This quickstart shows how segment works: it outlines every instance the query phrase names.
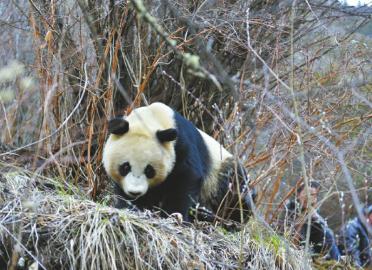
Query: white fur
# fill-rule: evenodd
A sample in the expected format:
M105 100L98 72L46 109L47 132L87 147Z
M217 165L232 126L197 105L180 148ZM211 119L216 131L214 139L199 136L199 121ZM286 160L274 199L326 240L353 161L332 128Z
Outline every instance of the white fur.
M156 137L156 131L172 128L176 126L174 119L174 113L172 109L166 105L161 103L154 103L148 106L135 109L130 115L125 118L129 123L129 131L125 134L121 136L111 134L105 145L103 153L103 163L106 170L111 177L120 184L125 193L136 192L145 193L149 187L161 183L169 174L173 168L176 159L174 147L174 141L163 144L159 143ZM232 156L220 143L202 131L198 130L202 137L208 150L210 158L210 172L204 181L201 192L201 198L207 200L218 191L219 185L218 181L220 169L224 161ZM131 166L131 173L124 177L120 176L119 171L119 166L125 162L129 162ZM154 179L147 179L144 175L144 169L148 164L152 165L157 173Z
M129 173L125 178L125 182L123 178L120 183L125 193L131 196L132 194L137 193L137 197L144 195L147 191L149 187L149 184L145 175L136 176L132 173Z
M222 145L213 138L202 131L198 130L202 137L207 147L210 157L211 164L210 165L210 170L203 184L201 192L201 197L204 202L209 200L209 198L217 193L219 186L219 173L223 163L227 159L233 157Z
M139 190L145 191L143 179L148 183L148 187L156 185L164 181L174 167L175 158L174 141L161 144L156 137L156 131L163 130L175 127L173 110L167 106L161 103L154 103L149 106L137 108L125 118L129 123L129 131L122 135L110 135L105 145L103 153L103 163L106 171L123 189L125 193L132 191L134 192L136 183L140 185ZM123 178L119 173L119 166L125 162L130 162L132 175L129 179L129 174ZM147 179L144 173L144 169L149 164L154 167L156 174L153 179Z
M130 132L135 133L135 132L146 133L150 135L154 135L156 131L161 130L167 129L175 127L174 117L174 113L172 109L166 105L162 103L157 102L145 107L140 107L132 111L132 113L125 119L130 123L129 130Z

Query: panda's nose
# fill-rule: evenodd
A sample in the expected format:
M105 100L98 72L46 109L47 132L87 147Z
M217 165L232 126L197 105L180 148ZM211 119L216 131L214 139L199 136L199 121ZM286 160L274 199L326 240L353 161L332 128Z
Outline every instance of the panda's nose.
M133 192L129 192L129 195L133 197L138 197L143 194L141 193L143 192L135 192L131 191Z
M149 184L147 179L145 175L144 174L139 176L134 175L130 172L122 181L122 188L123 190L126 194L134 199L144 195L147 191L149 187Z

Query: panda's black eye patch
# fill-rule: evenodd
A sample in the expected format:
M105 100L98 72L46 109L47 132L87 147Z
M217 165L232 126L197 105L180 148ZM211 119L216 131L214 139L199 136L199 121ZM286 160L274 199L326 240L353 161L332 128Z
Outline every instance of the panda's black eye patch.
M144 171L145 174L147 178L152 178L154 177L156 173L154 168L150 165L147 165Z
M130 162L127 162L123 163L121 166L120 164L119 171L119 172L121 176L125 176L130 172L131 168L130 164L128 163Z

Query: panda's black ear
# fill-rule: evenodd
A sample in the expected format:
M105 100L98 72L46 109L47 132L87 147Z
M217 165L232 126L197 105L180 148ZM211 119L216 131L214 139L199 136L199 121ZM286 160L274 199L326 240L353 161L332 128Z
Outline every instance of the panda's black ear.
M108 121L108 129L109 133L117 135L121 135L129 131L129 123L121 117L116 117Z
M177 130L173 128L169 128L171 129L167 129L155 132L158 139L161 143L173 141L177 138Z

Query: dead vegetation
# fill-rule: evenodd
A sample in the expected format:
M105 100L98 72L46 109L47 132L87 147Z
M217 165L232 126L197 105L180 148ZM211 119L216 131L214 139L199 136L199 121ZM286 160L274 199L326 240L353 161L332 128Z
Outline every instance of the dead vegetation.
M104 199L99 203L94 203L76 187L41 177L13 168L2 176L0 183L0 239L7 249L1 251L17 264L22 257L28 265L36 262L43 269L195 269L303 269L303 252L295 249L285 240L255 221L250 222L241 232L232 233L206 224L181 225L172 217L166 219L158 218L149 212L142 213L115 209L108 206ZM15 269L15 264L8 269ZM239 249L243 241L243 249Z
M78 186L86 199L100 200L105 197L110 183L101 166L102 147L106 137L106 119L113 115L126 113L137 105L160 101L172 106L222 143L243 162L255 187L260 191L257 208L265 221L273 227L286 199L292 196L297 182L319 179L323 188L321 211L329 220L329 226L336 231L355 210L354 205L371 202L371 123L371 64L372 54L370 37L359 34L358 29L371 22L371 11L344 7L337 1L215 1L213 5L208 1L106 1L66 1L22 0L1 3L0 59L7 65L0 67L1 143L0 159L61 182ZM78 198L87 215L78 217L77 225L118 212ZM183 246L181 251L167 261L152 257L151 262L169 267L176 257L208 265L210 256L192 257L196 250ZM226 259L232 267L238 265L237 257L229 258L227 254L236 254L237 242L228 242L229 252L209 251ZM80 263L73 241L73 247L56 246L56 250L63 250L70 263ZM40 199L57 212L61 197L52 197L40 191ZM136 252L134 248L128 255L107 251L104 261L111 256L119 260ZM156 245L146 248L152 252L167 252L170 243L162 248ZM274 259L266 265L278 265L278 256L269 250L266 258ZM158 221L166 223L177 231L192 229L176 227L172 220ZM27 218L27 209L24 219L37 227L37 219ZM23 196L10 200L22 206ZM139 221L134 214L124 212L124 216ZM144 227L128 227L143 233ZM142 260L130 262L145 267ZM251 244L248 232L244 243ZM154 232L152 225L145 224L146 228ZM96 207L103 211L94 216ZM107 226L117 234L109 221ZM151 242L161 243L156 236ZM16 231L10 233L18 237ZM214 234L219 237L218 229Z

